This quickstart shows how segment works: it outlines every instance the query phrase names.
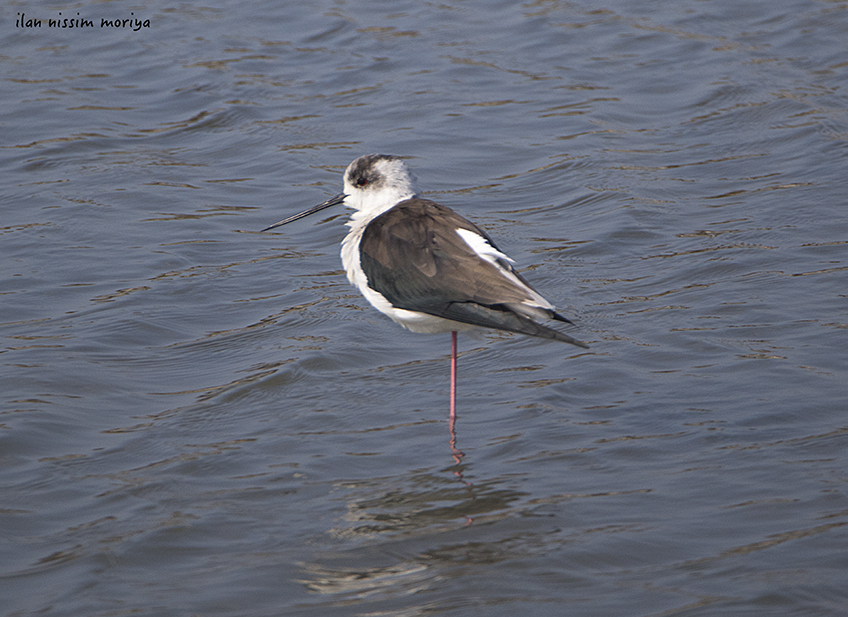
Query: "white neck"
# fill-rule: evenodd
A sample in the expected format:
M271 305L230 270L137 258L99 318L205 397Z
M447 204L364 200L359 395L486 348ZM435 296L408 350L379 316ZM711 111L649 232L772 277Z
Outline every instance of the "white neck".
M352 227L361 225L363 226L401 201L414 197L416 194L412 187L387 187L375 194L366 194L362 191L355 191L346 198L345 205L355 209L346 225Z

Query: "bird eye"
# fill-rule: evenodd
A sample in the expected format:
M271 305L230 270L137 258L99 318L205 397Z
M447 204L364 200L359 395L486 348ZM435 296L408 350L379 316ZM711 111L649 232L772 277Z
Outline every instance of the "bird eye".
M369 181L365 178L358 178L355 184L358 187L363 187L367 185Z

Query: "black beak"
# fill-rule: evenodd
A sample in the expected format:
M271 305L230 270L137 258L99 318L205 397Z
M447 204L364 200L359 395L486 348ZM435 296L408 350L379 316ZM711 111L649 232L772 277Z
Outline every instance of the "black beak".
M287 218L271 225L261 230L262 232L267 231L300 219L320 211L343 203L347 195L343 193L341 193L324 202L307 210Z

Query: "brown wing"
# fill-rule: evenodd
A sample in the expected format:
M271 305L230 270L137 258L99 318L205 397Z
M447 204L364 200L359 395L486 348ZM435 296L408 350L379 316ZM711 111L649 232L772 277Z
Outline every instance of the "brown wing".
M533 318L547 318L569 321L551 310L524 305L525 301L534 301L529 292L530 287L506 261L500 265L515 276L526 288L507 277L492 263L481 258L455 230L464 229L478 234L496 248L495 244L483 230L446 207L428 200L413 198L404 201L374 219L365 229L360 245L361 266L371 288L379 292L395 307L421 312L451 320L559 340L581 346L586 345L569 336L537 323Z

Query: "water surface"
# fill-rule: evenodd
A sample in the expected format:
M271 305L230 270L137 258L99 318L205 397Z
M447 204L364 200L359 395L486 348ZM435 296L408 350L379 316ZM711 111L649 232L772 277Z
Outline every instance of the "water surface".
M846 356L848 272L845 174L848 132L846 4L826 1L713 2L349 3L200 5L102 3L70 7L18 4L2 8L2 311L2 407L0 411L0 596L4 615L711 615L842 615L848 602ZM487 229L532 283L578 324L568 332L592 345L587 351L551 342L489 332L461 339L456 455L447 422L449 337L409 334L375 311L347 284L337 253L346 214L342 209L262 235L256 230L339 192L343 168L369 151L406 156L428 198L447 204ZM15 27L18 12L47 21L60 11L93 20L93 28ZM130 16L151 27L101 29L100 20Z

